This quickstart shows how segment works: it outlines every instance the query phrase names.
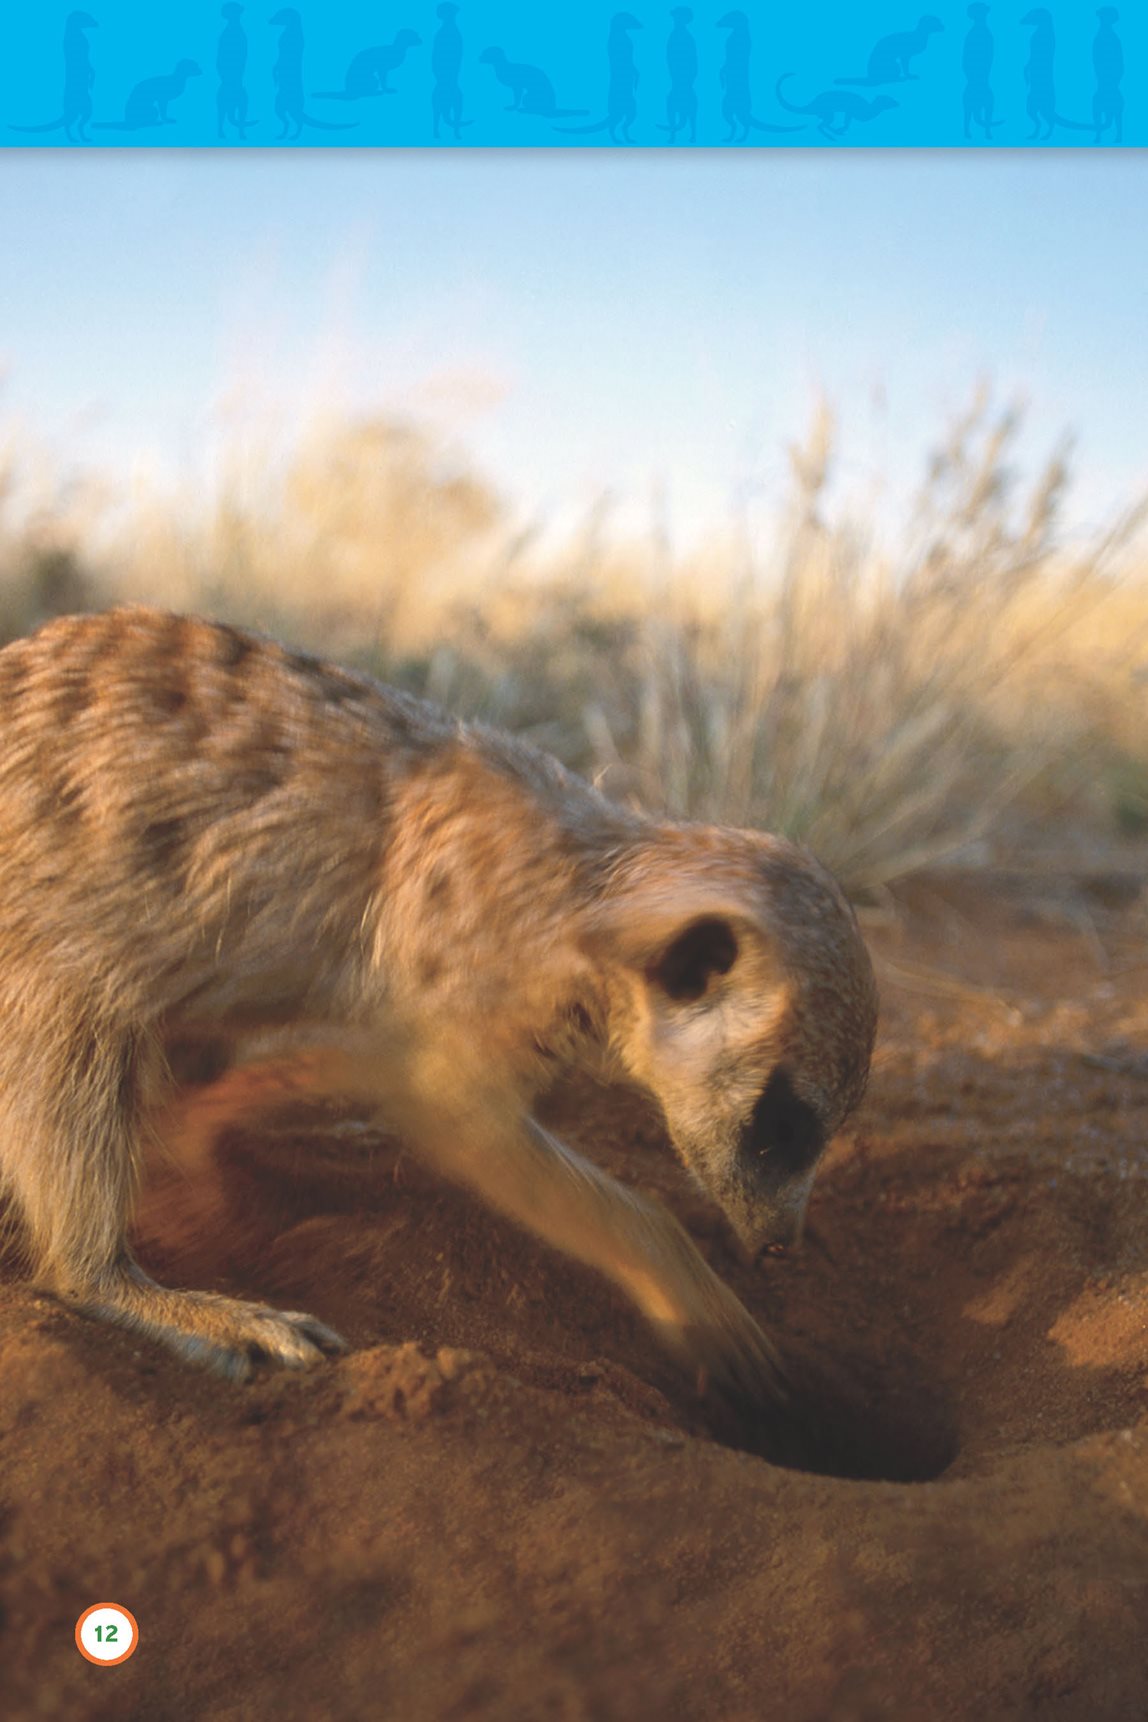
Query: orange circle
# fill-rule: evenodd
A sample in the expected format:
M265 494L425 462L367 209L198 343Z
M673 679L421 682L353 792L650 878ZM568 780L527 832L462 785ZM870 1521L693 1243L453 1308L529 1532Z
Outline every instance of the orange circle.
M129 1659L138 1647L139 1641L139 1628L135 1617L130 1610L117 1603L102 1602L90 1606L83 1612L77 1621L75 1629L75 1640L77 1648L82 1656L95 1666L110 1667L118 1665ZM131 1622L133 1637L129 1648L116 1658L106 1659L95 1657L87 1649L82 1642L81 1631L86 1620L94 1613L103 1608L114 1609L123 1615Z

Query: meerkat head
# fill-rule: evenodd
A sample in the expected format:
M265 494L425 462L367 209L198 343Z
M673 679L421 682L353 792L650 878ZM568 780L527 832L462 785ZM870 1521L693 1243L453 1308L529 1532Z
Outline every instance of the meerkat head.
M809 853L781 840L747 832L683 827L659 829L657 838L619 868L600 910L598 951L606 975L614 1051L625 1072L659 1102L677 1153L704 1189L721 1206L745 1247L753 1253L797 1241L821 1151L864 1092L876 1026L876 989L869 957L852 911L834 880Z

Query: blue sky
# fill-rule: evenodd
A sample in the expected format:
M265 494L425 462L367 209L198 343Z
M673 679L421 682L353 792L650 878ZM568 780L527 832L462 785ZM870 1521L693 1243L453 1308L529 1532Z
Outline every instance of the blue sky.
M884 477L883 508L894 512L938 431L985 375L1003 399L1023 390L1031 405L1027 450L1034 462L1068 429L1078 436L1077 520L1093 520L1148 481L1148 158L1137 152L932 152L623 154L143 151L130 153L8 152L0 155L0 211L8 241L0 268L0 420L28 425L66 458L196 477L208 469L224 406L289 425L317 404L428 415L447 428L521 508L561 524L609 490L627 500L622 518L640 527L661 491L680 539L726 523L738 494L780 486L787 442L802 431L819 390L839 409L844 443L842 486L863 497Z

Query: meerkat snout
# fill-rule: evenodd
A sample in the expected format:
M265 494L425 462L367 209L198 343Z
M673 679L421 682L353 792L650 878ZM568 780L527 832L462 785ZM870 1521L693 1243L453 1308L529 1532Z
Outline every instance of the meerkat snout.
M755 1259L796 1247L801 1241L807 1204L828 1133L819 1113L795 1091L790 1071L783 1064L775 1067L757 1100L738 1143L736 1161L744 1180L744 1200L731 1218L742 1241Z

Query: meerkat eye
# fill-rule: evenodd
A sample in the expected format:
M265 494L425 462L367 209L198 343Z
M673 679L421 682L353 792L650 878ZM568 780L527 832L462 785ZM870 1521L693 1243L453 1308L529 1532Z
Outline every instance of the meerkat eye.
M756 1103L749 1122L743 1133L742 1150L760 1158L766 1158L786 1176L796 1175L809 1169L816 1160L824 1144L824 1130L814 1110L794 1092L789 1072L780 1066L773 1073Z
M651 970L651 978L672 1000L695 1001L703 997L713 976L727 973L732 968L738 953L737 939L728 922L716 917L707 917L694 922L674 939Z

